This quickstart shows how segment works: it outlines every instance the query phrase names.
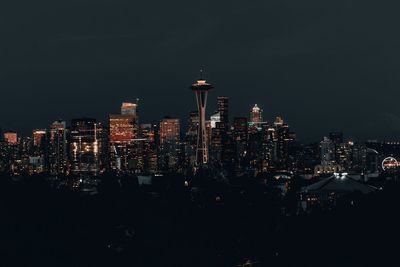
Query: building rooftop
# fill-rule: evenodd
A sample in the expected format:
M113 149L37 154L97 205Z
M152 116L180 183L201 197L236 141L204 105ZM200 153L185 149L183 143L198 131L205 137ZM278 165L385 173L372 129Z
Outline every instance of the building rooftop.
M335 174L311 185L303 188L302 191L304 193L312 193L316 194L323 193L345 193L360 192L364 194L371 193L379 189L369 185L355 179L349 176L345 173L341 174L335 173Z

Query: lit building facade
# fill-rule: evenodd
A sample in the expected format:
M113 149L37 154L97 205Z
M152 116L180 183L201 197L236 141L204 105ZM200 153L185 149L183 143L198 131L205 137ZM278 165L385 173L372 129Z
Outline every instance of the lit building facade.
M157 132L158 127L157 125L147 124L140 125L142 137L141 147L142 155L142 168L141 168L144 173L149 173L153 174L158 172L158 157L157 140L158 130Z
M135 138L137 138L135 127L135 118L131 115L109 115L109 134L110 156L110 166L112 170L121 171L127 171L129 168L129 163L132 157L134 147L133 147Z
M137 103L123 102L121 106L121 115L130 115L136 117L138 117L138 105Z
M16 132L8 131L9 132L4 132L3 137L4 137L4 141L11 145L16 145L18 142L18 134Z
M103 142L102 138L103 134L103 128L95 119L87 118L80 119L74 119L71 121L70 136L70 149L71 171L73 174L77 174L98 175L102 171L103 161L102 163Z
M256 124L261 123L263 122L263 118L262 114L263 110L256 104L255 105L252 109L250 113L250 122Z
M56 175L67 174L69 173L68 162L68 139L67 141L68 130L66 127L66 122L59 120L54 122L50 125L49 140L49 150L48 154L49 160L49 169L51 174Z
M247 161L246 163L247 158L248 138L248 122L247 118L243 117L236 117L238 118L234 118L233 127L233 138L235 149L235 165L236 173L239 174L238 172L243 172L245 167L247 167Z
M185 164L184 162L185 168L189 171L190 171L196 166L197 162L197 141L199 122L199 118L198 111L193 111L189 113L188 128L184 138L184 152Z
M178 171L180 163L180 120L175 118L164 118L160 123L159 129L160 149L159 167L161 171L168 172L174 172Z

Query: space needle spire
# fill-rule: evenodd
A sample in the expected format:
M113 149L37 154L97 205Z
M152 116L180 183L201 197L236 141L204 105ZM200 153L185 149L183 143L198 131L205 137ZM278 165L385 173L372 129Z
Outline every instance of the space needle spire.
M208 140L206 128L206 111L208 92L214 87L205 81L203 74L203 69L200 69L200 78L191 86L191 90L195 92L198 109L199 120L198 131L197 145L196 154L196 165L199 166L207 164L209 161L209 155Z

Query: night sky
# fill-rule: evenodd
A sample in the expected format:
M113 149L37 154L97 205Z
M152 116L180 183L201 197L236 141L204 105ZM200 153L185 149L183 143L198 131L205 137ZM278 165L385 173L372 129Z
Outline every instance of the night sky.
M121 101L132 101L138 96L141 100L142 122L157 121L165 115L177 116L185 120L188 112L195 108L194 94L187 88L198 76L199 67L204 66L208 80L216 87L210 95L209 114L214 110L217 95L228 95L231 100L231 115L236 116L247 116L251 107L256 103L263 107L265 117L269 120L278 115L282 115L302 141L319 140L330 131L343 130L346 136L354 138L400 139L400 109L398 104L400 95L400 17L398 13L400 4L396 1L344 0L331 1L311 0L192 1L74 0L43 1L13 0L0 3L0 126L4 129L12 129L28 133L33 128L47 127L54 120L60 118L68 120L74 117L93 116L104 122L108 113L118 113Z

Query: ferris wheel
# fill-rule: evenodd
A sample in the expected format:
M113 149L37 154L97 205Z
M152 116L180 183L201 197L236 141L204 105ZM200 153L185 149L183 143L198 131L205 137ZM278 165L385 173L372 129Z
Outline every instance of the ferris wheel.
M387 157L382 161L382 165L381 165L383 170L386 171L396 169L398 166L399 168L399 162L393 157Z

